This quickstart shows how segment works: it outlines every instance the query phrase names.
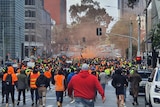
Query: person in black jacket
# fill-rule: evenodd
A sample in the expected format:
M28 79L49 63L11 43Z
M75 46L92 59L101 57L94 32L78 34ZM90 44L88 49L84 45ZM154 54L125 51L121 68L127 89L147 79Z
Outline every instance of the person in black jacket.
M128 83L125 77L121 74L122 72L122 71L120 68L116 70L114 76L113 75L112 85L115 89L117 98L117 106L120 107L125 105L124 100L124 89L126 85L127 87Z
M5 91L5 84L3 80L2 82L2 103L4 103ZM6 72L7 74L7 67L5 67L2 69L1 76L0 78L3 79L3 76Z
M43 70L38 78L37 77L36 83L37 89L38 87L39 101L40 107L45 107L46 101L46 96L47 88L49 85L49 81L47 77L45 76L44 75Z

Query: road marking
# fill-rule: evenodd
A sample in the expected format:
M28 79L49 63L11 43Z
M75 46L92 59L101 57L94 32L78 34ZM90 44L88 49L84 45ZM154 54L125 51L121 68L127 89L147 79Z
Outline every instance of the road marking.
M46 99L51 100L56 100L56 97L46 97Z
M45 107L55 107L52 105L48 105Z
M63 105L63 107L75 107L68 104L67 105ZM57 107L54 105L48 105L45 107ZM94 106L97 107L102 107L100 106Z

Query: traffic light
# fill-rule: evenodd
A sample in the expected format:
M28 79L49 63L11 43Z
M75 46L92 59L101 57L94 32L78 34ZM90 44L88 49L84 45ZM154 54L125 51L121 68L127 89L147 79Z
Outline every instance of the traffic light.
M82 39L83 42L86 42L86 38L84 36Z
M152 56L148 56L147 58L147 62L148 66L151 66L152 62L151 64L152 60L151 62L152 58Z
M136 59L136 64L141 64L141 56L137 56Z
M36 51L38 49L35 47L33 47L33 51Z
M96 30L97 36L103 35L102 34L102 28L97 28Z

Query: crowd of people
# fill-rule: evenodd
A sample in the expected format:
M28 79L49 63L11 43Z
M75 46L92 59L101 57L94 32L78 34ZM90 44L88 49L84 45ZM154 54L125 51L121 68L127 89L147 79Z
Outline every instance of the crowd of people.
M11 94L11 98L13 106L14 107L15 105L19 106L21 99L21 93L23 96L23 104L26 105L26 91L30 91L31 94L32 106L45 107L46 105L46 97L47 89L50 90L52 83L55 87L55 93L57 101L57 106L62 107L63 101L63 97L67 95L71 98L72 102L75 102L75 107L94 107L94 102L96 101L97 91L101 95L103 104L106 100L105 93L105 87L109 80L112 80L112 85L115 89L115 93L117 97L117 107L125 107L126 89L128 87L128 83L131 82L133 101L133 105L138 105L137 93L138 91L138 85L142 78L138 75L135 64L128 61L124 59L119 58L113 59L106 58L102 58L84 59L85 58L77 59L71 59L64 56L55 58L47 59L43 59L43 60L39 58L31 61L34 62L34 66L27 66L27 62L19 63L18 67L14 68L13 66L9 64L3 69L2 82L2 103L6 102L6 107L9 105L8 98L9 100L9 94ZM18 92L18 98L15 103L15 90L19 91Z

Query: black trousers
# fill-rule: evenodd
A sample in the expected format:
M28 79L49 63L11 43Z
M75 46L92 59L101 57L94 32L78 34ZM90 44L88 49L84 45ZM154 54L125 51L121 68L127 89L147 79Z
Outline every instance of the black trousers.
M14 90L14 85L11 86L6 88L5 87L6 99L6 103L8 103L9 98L9 94L11 94L12 103L16 102L15 101L14 97L14 93L15 89Z
M18 101L20 101L21 93L23 94L23 102L24 104L26 100L25 95L26 91L25 93L25 89L19 89L18 92Z
M30 90L31 94L32 104L35 100L36 105L37 104L39 97L38 93L38 89L36 87L35 89L31 88Z
M2 85L2 99L4 99L6 93L5 88L5 86L3 82Z

